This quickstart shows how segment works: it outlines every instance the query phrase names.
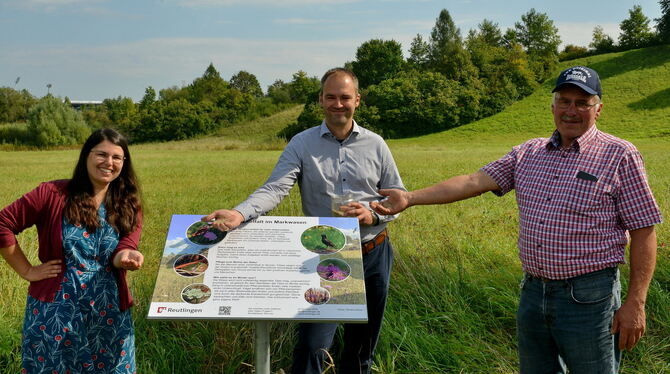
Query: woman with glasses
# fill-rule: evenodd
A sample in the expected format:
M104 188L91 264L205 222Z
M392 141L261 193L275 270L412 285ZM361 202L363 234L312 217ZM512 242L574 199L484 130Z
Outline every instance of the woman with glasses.
M82 148L71 179L45 182L0 211L0 252L9 265L24 279L30 282L23 326L22 357L22 373L79 373L84 372L109 373L135 373L134 332L130 311L132 300L126 279L126 270L138 270L143 265L143 255L137 250L142 226L142 211L139 187L132 165L126 139L116 131L109 129L100 129L91 134ZM41 264L35 266L29 262L17 242L16 235L33 224L37 227L39 247L38 253Z

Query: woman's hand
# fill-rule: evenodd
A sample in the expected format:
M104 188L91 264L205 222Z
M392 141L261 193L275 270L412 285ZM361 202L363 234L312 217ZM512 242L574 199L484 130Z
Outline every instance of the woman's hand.
M129 249L125 249L119 251L115 256L113 260L113 264L116 268L128 270L138 270L143 264L144 258L141 252L134 250Z
M38 281L45 279L57 277L62 271L62 262L59 258L55 260L51 260L36 266L31 266L27 267L24 273L18 273L24 279L31 282Z
M0 248L0 253L5 260L20 277L30 282L39 281L45 279L57 277L62 272L63 268L61 259L57 259L51 260L36 266L33 266L27 259L20 247L18 243L4 248Z

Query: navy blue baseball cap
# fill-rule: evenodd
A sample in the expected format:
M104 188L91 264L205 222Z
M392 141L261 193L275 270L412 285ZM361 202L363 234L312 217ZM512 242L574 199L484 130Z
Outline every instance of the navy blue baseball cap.
M586 92L592 95L597 95L602 99L602 92L601 83L597 72L594 70L584 66L575 66L564 70L557 79L555 87L551 92L555 92L559 90L564 86L569 84L577 86Z

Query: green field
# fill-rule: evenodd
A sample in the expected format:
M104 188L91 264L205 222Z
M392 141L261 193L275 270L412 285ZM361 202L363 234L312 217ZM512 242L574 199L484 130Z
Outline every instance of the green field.
M450 205L414 207L389 226L396 253L386 318L378 348L375 370L381 373L516 373L515 314L521 270L516 247L518 217L512 192L501 199L490 194ZM300 112L299 106L289 112L254 122L247 131L242 124L216 136L181 142L141 145L130 147L143 188L146 211L141 249L145 255L145 268L131 275L131 286L137 303L134 309L139 373L253 373L253 325L245 322L225 322L147 321L146 315L172 214L206 214L216 209L233 207L259 186L268 176L284 144L273 135ZM631 141L639 148L645 160L650 183L667 221L670 210L670 46L591 57L579 61L599 70L603 79L604 106L599 128ZM548 136L552 130L549 81L534 94L497 115L450 131L417 138L388 141L407 188L416 189L460 173L470 173L507 152L512 146L532 137ZM657 270L650 289L647 307L647 333L635 350L624 353L623 373L670 373L670 231L666 222L657 227L659 249ZM0 152L0 206L5 206L42 181L69 177L77 157L76 150ZM27 286L8 266L0 266L2 305L0 312L0 373L19 373L21 329ZM292 323L272 323L272 371L289 370L294 336ZM297 187L270 215L294 216L302 214ZM36 234L32 228L20 236L21 245L34 262L36 258ZM628 266L621 266L624 281L627 277Z

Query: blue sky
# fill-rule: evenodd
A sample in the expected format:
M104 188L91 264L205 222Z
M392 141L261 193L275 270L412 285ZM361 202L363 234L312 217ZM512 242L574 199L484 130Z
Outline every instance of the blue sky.
M423 0L71 0L0 0L0 85L27 90L39 98L47 93L47 84L51 84L50 93L75 100L100 100L124 95L139 101L148 85L160 89L188 84L201 75L211 61L226 81L238 71L245 70L257 76L264 91L278 78L289 82L293 73L302 69L312 76L320 76L327 69L354 59L357 46L369 39L393 39L401 43L405 51L417 33L427 39L441 9L447 9L464 36L484 19L493 20L504 30L520 20L521 15L533 8L548 15L554 22L564 43L588 46L594 26L601 25L610 36L617 39L619 22L628 17L628 10L635 4L641 5L645 15L651 19L661 17L657 0L623 1L601 0L579 1Z

